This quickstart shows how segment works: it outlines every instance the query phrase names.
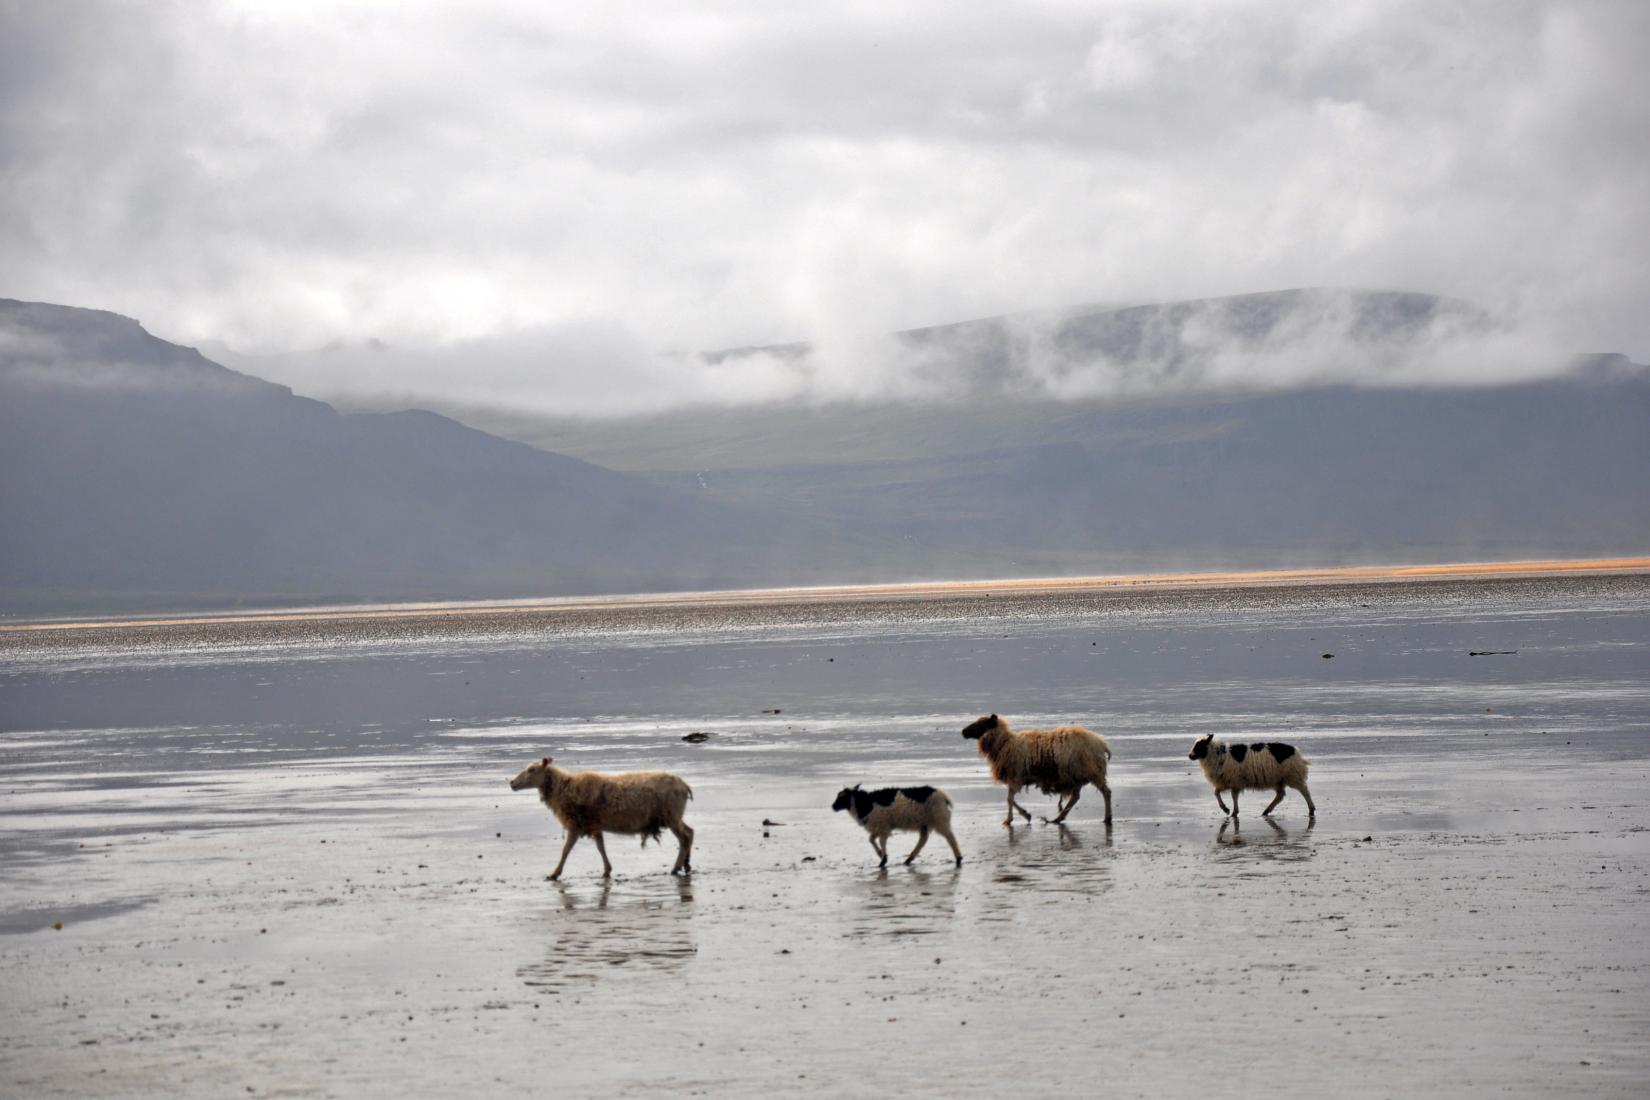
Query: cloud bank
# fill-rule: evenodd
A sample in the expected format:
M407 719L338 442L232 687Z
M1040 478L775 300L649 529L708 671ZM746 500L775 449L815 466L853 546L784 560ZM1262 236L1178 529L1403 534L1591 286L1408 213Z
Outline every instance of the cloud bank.
M336 345L357 351L286 359L295 375L327 371L333 393L376 388L601 412L673 402L930 393L934 379L870 333L1089 302L1155 302L1292 286L1386 286L1449 295L1513 320L1504 366L1481 369L1518 377L1530 346L1649 355L1650 96L1642 58L1650 7L1630 0L1581 4L1527 0L1302 5L1236 2L1024 4L981 11L950 4L830 5L800 13L757 3L604 6L221 3L0 4L0 295L111 308L186 344L218 340L258 356ZM806 339L820 350L810 366L770 355L705 366L690 350ZM1210 378L1259 369L1239 353L1206 361ZM1048 393L1093 387L1080 373L1048 380Z

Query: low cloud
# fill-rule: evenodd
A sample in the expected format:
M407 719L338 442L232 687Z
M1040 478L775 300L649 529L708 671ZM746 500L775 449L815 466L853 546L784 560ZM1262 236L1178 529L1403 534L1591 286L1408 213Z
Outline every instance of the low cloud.
M1035 312L896 333L837 332L813 341L701 353L650 350L621 329L594 325L539 329L414 352L380 346L333 349L266 359L207 349L229 365L343 404L476 405L555 416L607 417L697 406L1058 400L1067 401L1261 391L1319 385L1470 387L1532 381L1570 374L1583 364L1553 333L1491 315L1468 303L1409 293L1313 289L1164 304ZM468 379L477 364L485 364L486 388L480 396Z

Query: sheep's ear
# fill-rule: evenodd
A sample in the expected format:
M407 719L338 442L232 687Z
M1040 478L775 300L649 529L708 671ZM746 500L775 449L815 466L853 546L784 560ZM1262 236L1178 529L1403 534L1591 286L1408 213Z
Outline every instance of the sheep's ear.
M998 722L1000 721L999 717L995 712L989 716L993 722Z
M551 762L551 757L546 756L541 759L541 766L549 766Z

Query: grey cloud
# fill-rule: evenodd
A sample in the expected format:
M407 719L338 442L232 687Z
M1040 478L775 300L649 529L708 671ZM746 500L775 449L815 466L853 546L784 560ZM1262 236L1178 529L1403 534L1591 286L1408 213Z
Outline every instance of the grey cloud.
M752 3L578 12L522 3L426 8L94 4L0 5L0 242L8 261L0 294L118 309L170 338L270 352L382 340L402 353L329 359L333 391L377 386L612 410L634 402L748 400L799 389L817 395L928 394L930 376L864 334L1087 301L1158 301L1299 285L1390 286L1467 298L1511 319L1541 347L1650 354L1650 273L1640 254L1650 231L1650 102L1639 54L1650 37L1650 8L1634 3L1482 2L1459 4L1028 4L987 14L947 5L787 10ZM659 352L806 338L822 349L813 365L747 362L708 371L693 356ZM1269 382L1293 372L1234 352L1209 378L1256 370Z

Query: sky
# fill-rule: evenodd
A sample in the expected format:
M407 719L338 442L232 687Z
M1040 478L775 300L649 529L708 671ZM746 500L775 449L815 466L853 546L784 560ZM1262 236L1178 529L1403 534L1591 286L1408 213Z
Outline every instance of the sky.
M1149 302L1305 286L1394 288L1460 297L1509 320L1527 348L1650 353L1650 3L1494 0L960 4L562 3L0 2L0 296L116 310L171 341L233 348L271 377L323 393L393 391L595 413L682 403L899 393L905 366L865 344L874 334L947 321L1096 302ZM683 351L806 339L833 350L804 375L758 358L715 374ZM1506 340L1472 370L1494 375Z

